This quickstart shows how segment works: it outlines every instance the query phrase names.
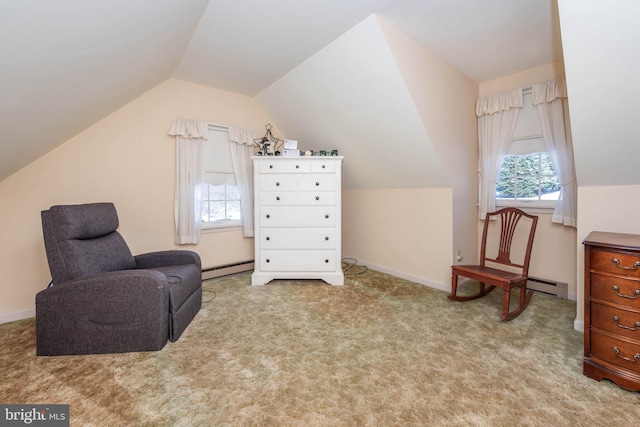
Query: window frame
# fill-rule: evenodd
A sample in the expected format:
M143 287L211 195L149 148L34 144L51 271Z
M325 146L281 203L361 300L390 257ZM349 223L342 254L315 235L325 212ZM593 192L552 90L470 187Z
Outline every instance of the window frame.
M241 218L236 220L212 221L201 221L201 232L206 233L225 231L231 231L237 229L242 229L243 226L242 209L241 207L240 212ZM230 144L228 137L228 127L220 125L210 124L208 126L210 132L214 131L217 132L223 132L227 134L227 142ZM224 173L230 173L226 171L207 170L205 164L205 172ZM202 209L205 205L205 200L204 197L201 202ZM202 218L202 210L199 217ZM227 201L225 193L225 204ZM241 205L243 204L239 198L239 201ZM203 183L203 186L209 184ZM206 144L209 141L205 141ZM235 176L235 172L233 172Z
M541 210L545 213L554 210L558 200L531 200L519 199L499 198L496 193L496 208L509 207L514 207L526 210ZM540 171L538 171L537 178L539 184L541 179ZM543 153L539 151L528 154ZM525 155L523 154L507 154L510 155ZM517 175L513 178L517 180ZM548 151L544 151L545 152L548 156Z

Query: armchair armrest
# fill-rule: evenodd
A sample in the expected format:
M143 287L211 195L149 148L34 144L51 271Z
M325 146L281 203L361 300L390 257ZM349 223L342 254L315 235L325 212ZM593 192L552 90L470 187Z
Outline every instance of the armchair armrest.
M141 254L134 257L137 268L142 269L154 268L158 267L176 265L195 264L201 271L201 261L200 257L196 252L187 250L166 250Z
M68 315L78 317L87 317L93 321L118 322L124 321L123 315L130 317L140 317L142 312L146 316L149 311L168 311L168 289L166 276L156 271L144 270L122 270L69 281L61 283L40 292L36 295L36 308L45 307L50 310L64 311Z

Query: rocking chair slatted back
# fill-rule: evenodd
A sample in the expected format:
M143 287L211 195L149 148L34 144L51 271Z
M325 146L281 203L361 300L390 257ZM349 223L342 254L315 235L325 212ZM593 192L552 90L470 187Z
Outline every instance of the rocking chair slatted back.
M534 215L530 215L516 208L505 208L498 211L487 213L483 229L483 233L481 245L481 254L480 263L484 266L489 261L500 264L519 268L523 270L523 276L528 276L530 256L537 223L538 217ZM519 222L523 216L532 220L525 253L523 263L515 263L511 261L511 248L516 230ZM501 229L499 240L498 253L495 258L487 257L486 250L489 227L492 218L496 218L500 217Z

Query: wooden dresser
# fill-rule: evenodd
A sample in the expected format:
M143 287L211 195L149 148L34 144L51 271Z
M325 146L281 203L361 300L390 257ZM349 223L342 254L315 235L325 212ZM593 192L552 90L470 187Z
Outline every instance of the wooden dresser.
M609 379L621 387L633 391L640 391L640 235L636 235L600 232L591 232L584 241L585 255L584 291L585 295L585 325L583 374L596 380Z
M342 156L290 157L258 156L253 158L254 164L255 242L255 265L252 281L252 285L262 285L274 279L321 279L333 285L344 285L341 257L341 170Z

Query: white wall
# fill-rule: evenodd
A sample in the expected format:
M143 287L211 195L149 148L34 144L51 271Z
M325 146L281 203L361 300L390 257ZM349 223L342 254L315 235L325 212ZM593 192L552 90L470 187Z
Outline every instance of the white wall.
M447 291L450 290L452 239L453 228L452 197L452 189L406 189L352 190L343 190L342 256L358 258L360 264L385 272Z
M173 214L175 163L175 141L167 133L173 120L178 116L187 118L252 129L258 134L264 133L264 125L271 120L252 98L176 80L170 79L121 108L0 183L0 200L4 201L0 214L0 233L3 237L0 247L0 270L4 273L0 285L0 322L33 315L35 294L46 287L50 279L44 248L39 212L53 205L109 201L115 203L120 219L120 231L134 254L157 250L180 248L193 249L201 255L204 268L253 259L253 239L245 239L240 231L204 234L198 246L174 246L174 218Z
M464 256L463 262L478 259L478 242L476 238L477 210L477 121L475 115L475 102L478 95L478 84L437 55L383 19L379 19L380 24L422 121L446 174L452 190L452 205L453 224L451 264L459 263L456 258L457 250Z

